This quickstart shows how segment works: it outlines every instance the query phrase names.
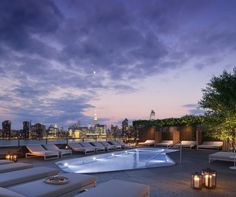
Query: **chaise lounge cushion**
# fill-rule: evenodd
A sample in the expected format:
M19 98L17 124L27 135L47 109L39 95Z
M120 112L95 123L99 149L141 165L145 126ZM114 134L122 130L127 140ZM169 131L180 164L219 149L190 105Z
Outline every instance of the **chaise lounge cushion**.
M0 165L6 164L13 163L13 161L7 160L0 160Z
M1 179L0 180L0 187L7 187L30 181L36 180L42 178L58 174L59 170L53 168L45 167L37 167L33 168L22 170L15 171L11 172L3 173L0 175Z
M25 169L30 168L34 167L33 166L32 164L24 163L9 163L11 164L0 165L0 173L10 172L13 171Z
M96 188L90 189L89 191L76 195L75 197L121 197L148 197L149 195L149 186L147 185L136 183L119 180L111 180L107 182L99 184Z
M202 144L197 146L197 148L210 148L208 149L214 148L212 149L217 148L221 148L223 146L223 142L219 141L204 141Z
M10 187L8 189L23 195L31 197L55 197L62 196L66 194L81 191L92 186L95 186L96 180L95 176L72 173L60 173L59 175L66 177L70 180L67 184L59 185L46 184L44 181L46 179L41 179L34 181L21 184Z
M25 196L24 196L13 191L11 191L5 188L0 187L0 196L3 197L27 197Z
M222 152L217 152L209 155L209 160L214 160L229 161L234 161L234 157L236 157L236 153L234 152L226 152L220 151Z

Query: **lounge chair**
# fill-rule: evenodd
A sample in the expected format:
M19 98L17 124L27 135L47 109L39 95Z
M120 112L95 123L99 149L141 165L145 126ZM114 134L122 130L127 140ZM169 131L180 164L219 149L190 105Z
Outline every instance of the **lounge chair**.
M25 154L26 158L34 156L39 157L43 157L45 161L46 160L51 159L55 159L59 158L59 152L57 151L50 151L46 150L40 145L28 145L26 146L27 148L30 152Z
M97 185L96 188L94 188L82 193L75 196L73 197L149 197L150 195L150 189L148 185L141 184L137 183L119 180L110 180L110 181Z
M94 142L89 142L96 147L98 147L104 150L106 150L106 147L100 143L96 141L92 141Z
M9 160L0 160L0 165L13 163L13 161Z
M105 151L105 147L103 147L99 146L101 147L90 144L92 143L86 142L80 142L80 144L84 147L94 148L96 152L97 151Z
M54 175L58 174L59 170L54 168L44 167L35 167L33 168L27 169L10 172L0 174L1 179L0 180L0 187L8 187L22 183L31 181Z
M168 148L168 147L173 146L173 140L165 140L161 141L161 142L156 144L156 146L164 146Z
M204 141L201 145L197 145L197 149L216 149L220 150L222 148L223 144L223 142L221 141Z
M236 153L234 152L227 152L219 151L221 152L217 152L209 155L209 163L212 161L220 160L221 161L230 161L234 162L236 155Z
M122 148L132 148L127 144L122 141L124 140L116 140L118 141L114 141L116 142L122 146Z
M57 145L52 144L48 144L43 146L49 151L55 151L59 153L60 157L64 156L65 155L71 155L72 154L72 150L68 149L61 149L56 146Z
M71 143L67 145L75 152L81 152L85 154L89 153L90 152L95 152L95 148L91 147L93 148L89 147L83 147L81 144L77 143Z
M196 146L196 141L183 141L185 140L181 141L182 142L178 143L174 145L178 147L182 146L184 148L190 148L191 149Z
M72 196L84 190L95 186L96 184L96 179L94 176L81 174L71 173L61 173L58 175L66 177L70 181L66 184L57 185L49 184L45 183L45 178L25 183L6 188L7 189L23 196L30 197L59 197Z
M139 145L146 146L150 146L155 145L155 140L147 140L144 142L140 142Z
M2 173L14 171L25 169L34 167L32 166L34 165L27 163L23 163L17 162L19 163L12 163L8 164L0 165L0 173Z
M106 150L112 150L117 148L115 146L110 144L106 141L100 141L101 144L106 147Z
M110 141L107 143L111 143L110 144L115 146L116 149L122 149L122 146L118 143L115 141Z

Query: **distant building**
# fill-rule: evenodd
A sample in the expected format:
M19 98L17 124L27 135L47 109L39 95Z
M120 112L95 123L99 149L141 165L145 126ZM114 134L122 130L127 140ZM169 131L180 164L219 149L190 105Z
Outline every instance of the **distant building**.
M155 120L155 111L153 110L151 110L150 116L150 120Z
M95 130L95 134L97 134L99 136L106 136L107 134L107 126L105 125L96 124L94 130Z
M40 139L46 136L46 126L40 123L37 123L31 126L31 134L32 138L38 138Z
M24 139L29 139L30 137L30 128L31 130L30 126L31 128L31 123L28 121L23 121L23 125L22 136Z
M10 120L6 120L2 122L2 137L5 138L10 138L11 136L11 121Z
M128 131L129 127L128 120L126 117L126 119L122 121L122 131Z
M59 128L57 124L53 124L55 125L50 125L47 130L47 133L48 137L57 137L59 134Z

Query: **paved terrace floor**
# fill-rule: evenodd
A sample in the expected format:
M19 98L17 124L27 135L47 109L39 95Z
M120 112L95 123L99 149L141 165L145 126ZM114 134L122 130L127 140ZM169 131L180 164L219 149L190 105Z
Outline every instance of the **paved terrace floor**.
M231 162L226 162L216 161L209 164L208 161L208 155L217 151L201 150L183 150L182 163L183 164L179 164L179 152L170 153L169 156L176 162L176 166L145 169L114 172L94 174L97 178L97 184L107 181L111 179L117 179L142 183L149 185L150 189L151 197L193 197L197 196L206 197L236 197L236 171L228 169L234 164ZM191 174L202 169L208 167L210 167L216 170L218 174L217 184L217 188L213 190L202 189L201 191L197 190L193 190L190 186L191 178ZM34 164L34 166L45 166L58 167L53 163L57 160L42 161L44 160L37 158L31 158L27 159L19 159L23 162L28 162ZM79 157L81 156L75 154L69 157L65 157L61 160L66 159Z

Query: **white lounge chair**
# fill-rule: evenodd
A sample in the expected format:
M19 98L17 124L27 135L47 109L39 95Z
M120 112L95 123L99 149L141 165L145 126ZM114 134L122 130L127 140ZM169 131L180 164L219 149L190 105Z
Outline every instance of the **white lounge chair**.
M14 172L1 173L0 176L1 177L0 182L0 187L8 187L22 183L31 181L54 175L58 174L59 170L54 168L44 167L35 167L33 168L28 169L13 171ZM1 193L0 195L1 197Z
M116 142L122 146L122 148L131 148L131 146L123 142L123 140L116 140L118 141L114 141Z
M0 160L0 165L12 163L14 162L10 160Z
M173 140L165 140L161 141L161 142L156 144L156 146L164 146L168 148L168 147L173 146Z
M58 175L68 178L69 182L66 184L57 185L49 184L45 183L45 178L13 186L7 188L8 190L20 195L30 197L63 197L61 196L66 197L72 196L84 190L95 186L96 184L96 177L89 175L80 174L72 173L61 173Z
M146 146L150 146L155 145L155 140L147 140L144 142L139 142L139 145Z
M115 146L110 144L106 141L100 141L101 144L106 147L106 150L112 150L117 148Z
M209 155L209 163L212 161L217 161L215 160L223 161L227 161L234 162L236 155L236 153L234 152L227 152L219 151L221 152L217 152Z
M191 149L196 146L196 141L186 141L184 140L179 143L178 143L174 145L178 147L181 146L184 148L190 148Z
M68 149L61 149L56 146L57 145L52 144L48 144L43 146L49 151L55 151L59 153L60 157L64 156L65 155L71 155L72 154L72 150Z
M82 193L75 196L73 197L149 197L150 195L150 189L148 185L141 184L137 183L119 180L110 180L110 181L97 185L96 188L94 188Z
M92 143L86 142L80 142L80 144L84 147L94 148L96 152L97 151L105 151L105 148L100 146L101 147L90 144Z
M59 157L59 152L57 151L50 151L46 150L40 145L28 145L26 146L27 148L30 152L25 154L26 158L34 156L38 157L42 157L45 159L43 160L54 159L58 159Z
M106 147L104 146L100 143L96 141L90 142L92 144L96 147L98 147L102 149L102 150L106 150Z
M223 142L221 141L204 141L202 144L198 145L197 144L197 149L218 149L218 150L222 148L223 144Z
M110 141L107 143L111 143L109 144L114 145L116 149L122 149L122 147L118 142L114 141Z
M17 162L19 163L12 163L8 164L0 165L0 173L2 173L14 171L25 169L34 167L32 166L34 165L27 163L23 163Z
M86 154L90 152L95 152L95 148L88 147L84 147L80 144L78 143L71 143L67 145L75 152L81 152L85 154Z

